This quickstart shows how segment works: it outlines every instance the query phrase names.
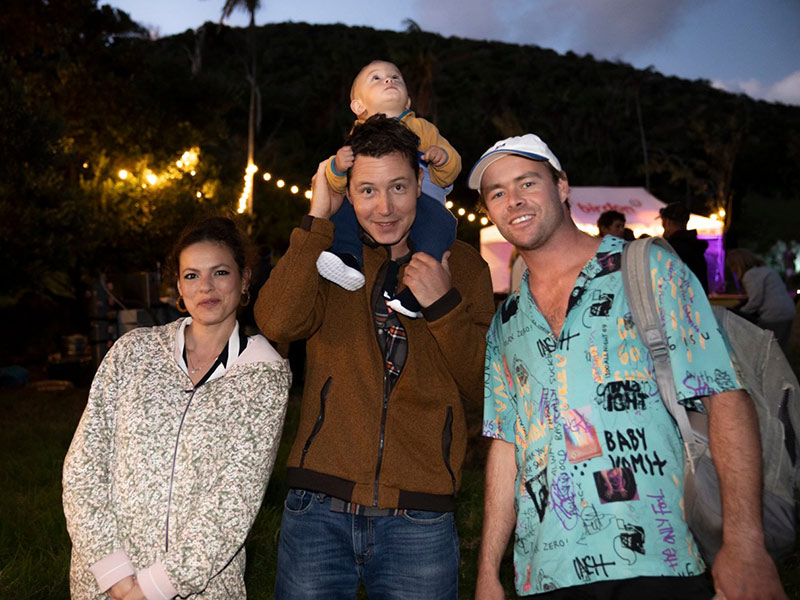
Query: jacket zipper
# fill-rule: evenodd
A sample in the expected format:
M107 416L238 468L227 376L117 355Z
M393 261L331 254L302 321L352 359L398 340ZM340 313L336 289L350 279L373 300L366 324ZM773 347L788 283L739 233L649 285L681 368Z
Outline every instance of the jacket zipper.
M379 481L382 464L383 453L385 442L385 430L388 408L388 400L389 400L387 387L388 381L385 356L381 350L378 329L374 315L375 305L382 290L382 285L388 265L389 257L380 268L371 293L370 316L372 320L376 339L381 356L381 361L383 370L382 389L382 409L378 451L373 490L373 506L377 508L379 499Z
M171 500L173 489L177 456L178 446L181 433L184 422L189 409L192 403L197 387L193 387L189 392L190 396L182 415L176 436L174 449L173 453L169 488L167 510L165 528L165 552L169 551L169 522L171 510Z
M325 407L327 395L333 378L329 376L322 388L320 394L320 410L316 421L309 436L306 441L303 449L299 466L301 468L303 467L306 457L308 451L312 442L320 430L323 424L325 416Z
M387 384L387 377L384 365L383 386L383 397L381 421L380 434L379 441L378 456L375 474L373 501L373 506L378 507L379 491L379 480L382 463L383 452L385 441L385 428L388 409L388 397L386 388Z
M456 496L456 479L450 463L450 453L452 440L453 406L447 406L446 417L445 423L442 434L442 449L444 461L448 472L450 475L453 488L453 495Z
M207 381L195 386L190 390L185 390L190 396L182 415L177 434L173 454L172 464L169 489L165 530L165 552L168 552L169 546L169 520L171 509L171 495L172 497L178 446L180 437L185 420L197 390L202 386L212 382ZM222 566L222 568L209 578L209 582L217 576L228 567L244 546L243 544L226 564ZM205 590L205 587L201 592Z

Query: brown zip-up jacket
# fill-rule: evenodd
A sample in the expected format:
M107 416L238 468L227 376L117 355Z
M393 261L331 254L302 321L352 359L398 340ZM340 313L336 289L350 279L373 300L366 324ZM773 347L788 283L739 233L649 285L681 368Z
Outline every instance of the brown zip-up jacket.
M463 401L479 405L483 401L485 338L494 310L489 268L474 248L458 240L453 244L449 261L453 288L423 312L425 318L411 319L399 315L408 335L408 356L402 372L389 396L384 398L384 367L371 308L372 295L379 292L389 255L387 248L363 244L365 287L352 293L318 276L315 262L321 252L332 245L334 228L331 221L305 216L302 225L292 232L288 251L272 271L255 304L255 318L262 332L277 343L307 338L306 374L298 432L288 460L288 485L319 492L366 506L444 511L453 510L467 443Z

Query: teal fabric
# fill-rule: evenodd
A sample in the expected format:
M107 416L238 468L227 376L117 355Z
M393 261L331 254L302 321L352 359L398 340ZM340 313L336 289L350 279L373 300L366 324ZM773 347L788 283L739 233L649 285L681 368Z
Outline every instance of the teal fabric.
M556 338L530 295L526 271L519 289L500 306L487 336L483 435L515 444L517 469L515 492L516 525L514 547L516 590L521 596L598 581L645 576L686 576L700 574L706 569L682 516L682 478L683 450L678 431L659 396L650 356L633 328L619 270L623 240L607 235L576 281L560 336ZM740 388L725 342L699 282L679 259L654 247L651 257L657 303L669 337L670 356L679 399L689 403L695 398Z

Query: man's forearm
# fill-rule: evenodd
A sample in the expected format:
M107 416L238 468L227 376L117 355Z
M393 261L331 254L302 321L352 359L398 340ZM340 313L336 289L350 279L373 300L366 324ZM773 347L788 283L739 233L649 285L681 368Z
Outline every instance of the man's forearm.
M722 546L714 561L712 575L717 595L732 600L786 600L774 563L766 551L761 513L762 465L757 413L749 396L744 391L731 391L712 396L709 402L709 434L712 454L720 483L720 490L722 502L723 534Z
M484 504L484 512L482 536L479 558L479 576L494 577L498 575L501 561L516 522L516 514L514 508L515 482L516 478L515 448L513 444L497 439L492 441L488 454L486 470Z
M321 293L320 280L316 267L316 261L320 253L332 244L334 227L329 220L304 218L302 226L294 229L291 234L289 248L272 271L256 300L254 307L255 320L261 331L272 340L278 342L287 342L308 337L319 326L324 308L324 300Z
M721 393L710 398L709 404L709 435L711 452L720 483L723 521L723 543L764 545L761 510L762 470L761 450L757 415L752 400L744 391L738 390Z

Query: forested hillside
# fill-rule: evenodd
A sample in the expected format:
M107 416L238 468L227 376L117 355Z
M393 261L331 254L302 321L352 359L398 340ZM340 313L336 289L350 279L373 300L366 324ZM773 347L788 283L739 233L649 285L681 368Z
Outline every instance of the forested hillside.
M663 201L686 201L695 212L707 214L719 208L732 209L732 224L744 243L756 244L795 234L790 215L800 182L800 108L765 103L713 89L707 82L684 80L605 61L526 46L448 38L419 31L412 22L406 34L362 28L285 23L258 28L258 46L263 114L256 163L299 174L311 172L316 161L334 152L352 122L347 95L353 76L366 61L379 56L397 63L404 72L417 113L433 121L463 155L465 167L455 197L463 203L475 201L464 185L469 165L497 138L534 131L552 144L575 185L646 185ZM199 49L203 65L192 81L185 49L198 47L198 35L193 32L158 41L153 70L172 56L172 74L185 76L181 85L207 87L228 123L228 131L237 139L246 129L245 83L243 78L244 32L207 24ZM224 86L234 87L238 75L240 99L232 107ZM232 140L231 153L241 152L241 144Z
M376 31L368 28L287 23L257 27L255 41L260 122L255 139L254 215L250 224L257 241L280 252L308 203L302 194L318 161L334 153L352 124L348 95L351 81L361 66L375 57L395 61L406 76L416 113L433 121L460 152L465 166L452 196L458 206L475 209L475 194L465 188L466 174L480 153L499 138L534 131L550 143L575 185L646 186L663 201L684 201L700 214L726 208L731 220L730 241L762 250L777 240L796 237L800 175L800 110L717 91L704 81L691 82L620 64L546 50L535 46L476 41L428 34L410 21L406 32ZM22 304L47 310L71 302L76 314L82 287L101 271L155 268L177 231L200 209L234 207L241 192L246 158L250 87L246 71L249 60L246 30L208 23L198 30L154 40L124 13L90 0L8 0L0 13L0 104L3 144L0 148L0 233L3 259L10 266L0 298L3 315ZM462 221L458 235L476 244L479 225ZM297 195L275 185L277 176L302 187ZM276 175L269 183L259 177L264 171Z

